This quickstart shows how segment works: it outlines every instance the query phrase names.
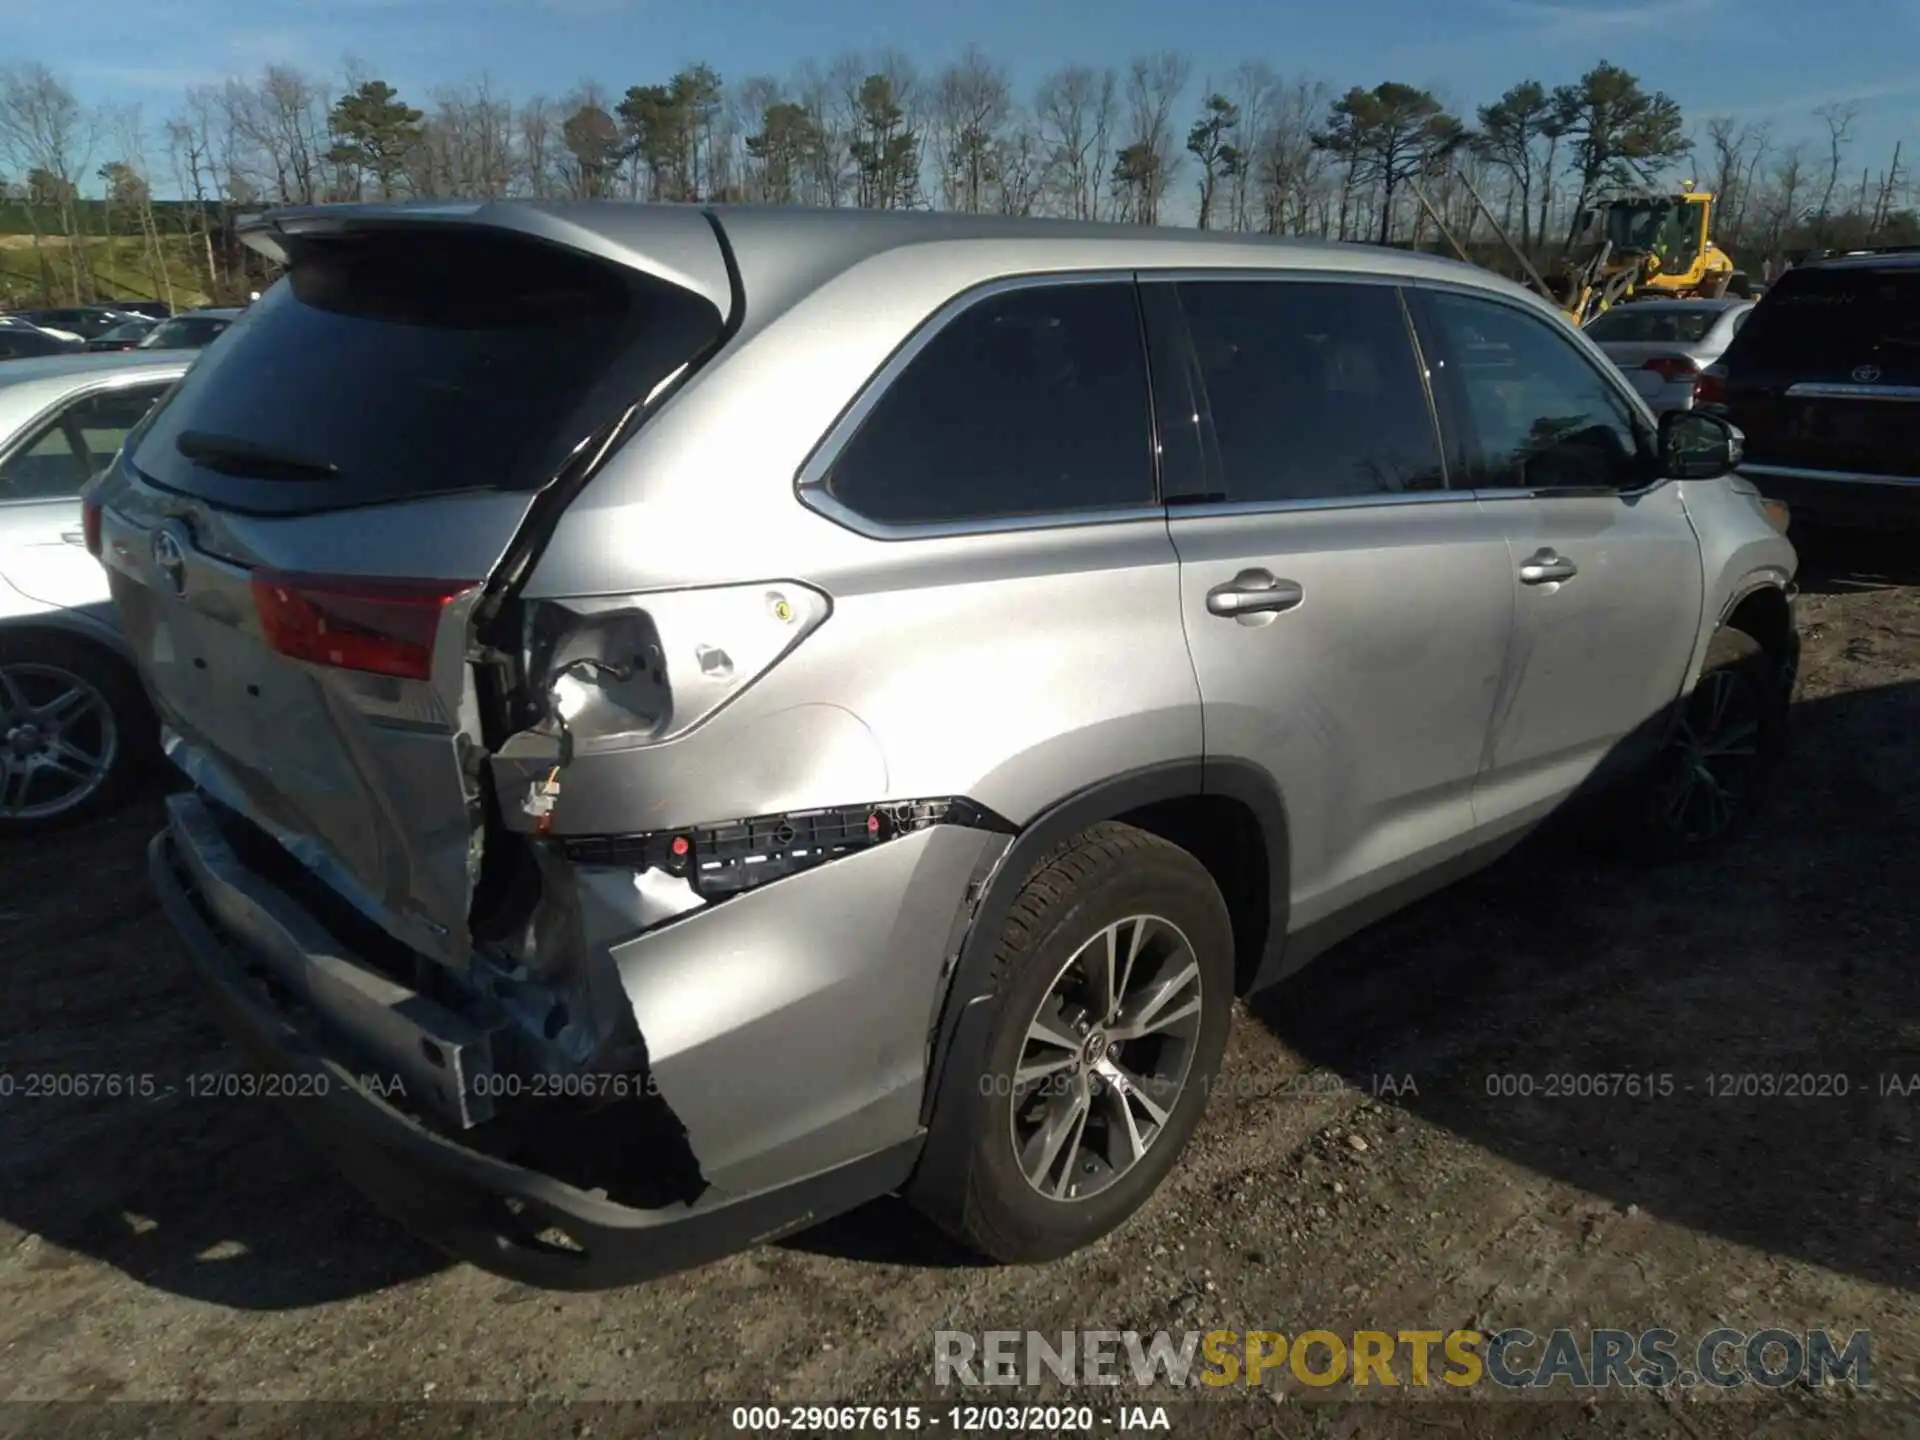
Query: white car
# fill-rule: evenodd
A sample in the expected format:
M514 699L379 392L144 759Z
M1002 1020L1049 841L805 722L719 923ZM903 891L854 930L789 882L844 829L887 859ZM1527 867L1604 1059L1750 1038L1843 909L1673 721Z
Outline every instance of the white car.
M105 572L86 547L80 494L87 481L113 458L125 435L188 368L192 356L145 357L115 353L16 360L0 367L0 835L104 812L124 793L154 727L112 610Z

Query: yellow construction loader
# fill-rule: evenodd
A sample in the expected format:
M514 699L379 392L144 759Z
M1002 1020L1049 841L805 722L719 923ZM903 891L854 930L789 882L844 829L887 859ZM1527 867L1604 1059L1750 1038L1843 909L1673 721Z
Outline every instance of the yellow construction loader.
M1541 275L1503 229L1494 213L1464 175L1454 176L1513 255L1527 283L1561 309L1575 325L1582 325L1614 304L1645 298L1744 295L1749 291L1747 278L1711 237L1714 196L1686 182L1676 194L1615 197L1582 211L1562 270L1550 278ZM1416 183L1413 193L1449 245L1464 259L1471 258L1447 228L1440 215Z

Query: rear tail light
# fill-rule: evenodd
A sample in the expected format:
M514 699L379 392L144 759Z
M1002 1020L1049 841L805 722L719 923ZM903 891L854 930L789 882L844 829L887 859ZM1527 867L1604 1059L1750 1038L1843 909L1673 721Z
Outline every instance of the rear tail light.
M1712 405L1724 405L1726 401L1726 390L1725 386L1726 370L1722 365L1712 365L1703 370L1696 381L1694 396L1695 404L1699 406Z
M102 536L102 507L95 501L89 500L83 504L83 535L86 549L95 559L100 559L103 553Z
M382 579L287 573L260 569L251 576L252 595L266 641L276 652L311 664L419 680L431 677L433 651L445 606L478 583L470 581Z
M1656 374L1669 383L1679 381L1695 382L1698 377L1698 369L1693 361L1683 356L1667 356L1650 358L1643 366L1643 370Z

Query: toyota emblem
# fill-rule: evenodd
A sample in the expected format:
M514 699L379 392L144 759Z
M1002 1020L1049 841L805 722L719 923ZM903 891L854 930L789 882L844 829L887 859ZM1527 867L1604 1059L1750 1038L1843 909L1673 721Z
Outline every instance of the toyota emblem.
M153 533L151 545L153 560L177 597L183 593L185 586L185 558L180 544L172 534L164 530Z
M1854 381L1864 384L1871 384L1877 382L1881 377L1882 371L1878 366L1867 364L1855 368L1852 372L1851 377Z

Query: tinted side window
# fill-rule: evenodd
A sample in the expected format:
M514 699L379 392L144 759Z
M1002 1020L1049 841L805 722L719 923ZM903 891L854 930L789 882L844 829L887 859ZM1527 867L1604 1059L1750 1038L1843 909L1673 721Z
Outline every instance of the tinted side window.
M887 524L934 523L1153 504L1154 488L1144 355L1130 282L1017 288L980 300L941 328L892 382L830 467L826 489L840 502L865 517Z
M1441 489L1445 483L1435 427L1398 295L1387 286L1290 281L1238 280L1182 283L1177 288L1218 446L1218 463L1226 496L1237 501L1277 501L1338 498Z
M1463 415L1479 442L1472 483L1479 488L1638 488L1653 476L1651 442L1631 407L1555 324L1504 305L1442 292L1430 292L1423 298L1434 330L1434 347L1444 359L1435 376L1452 387L1456 412Z
M165 384L132 387L88 395L70 404L43 425L0 468L0 501L40 500L76 496L93 475L109 463L126 435L168 388Z

